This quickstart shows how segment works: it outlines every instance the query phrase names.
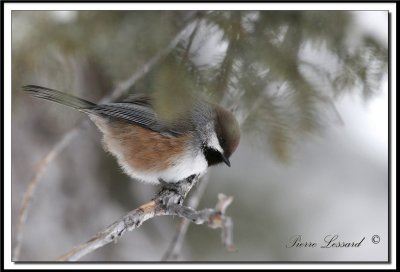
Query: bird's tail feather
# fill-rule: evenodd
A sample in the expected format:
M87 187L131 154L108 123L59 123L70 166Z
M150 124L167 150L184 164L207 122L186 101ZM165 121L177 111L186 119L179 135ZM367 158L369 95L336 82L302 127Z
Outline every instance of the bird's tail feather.
M71 107L78 109L88 109L97 105L88 101L68 94L52 89L46 88L41 86L33 85L27 85L22 87L23 90L29 93L33 96L44 99L52 101Z

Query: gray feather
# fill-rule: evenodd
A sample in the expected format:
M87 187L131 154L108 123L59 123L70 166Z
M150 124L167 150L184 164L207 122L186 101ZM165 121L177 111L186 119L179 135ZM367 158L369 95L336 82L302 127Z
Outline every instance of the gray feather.
M78 109L89 108L97 105L88 101L68 94L52 89L34 85L27 85L22 87L23 90L29 93L33 96L62 104L71 107Z
M25 91L36 97L52 101L72 107L89 114L93 114L102 118L118 120L132 123L169 136L178 136L188 130L187 122L183 120L179 120L179 125L160 121L151 104L151 99L144 95L132 95L123 102L109 103L99 105L77 97L56 90L34 85L29 85L21 87Z
M145 126L149 126L153 125L157 122L156 115L152 109L144 106L138 105L133 102L131 103L113 103L98 105L89 109L88 111L106 117L116 118L135 123Z

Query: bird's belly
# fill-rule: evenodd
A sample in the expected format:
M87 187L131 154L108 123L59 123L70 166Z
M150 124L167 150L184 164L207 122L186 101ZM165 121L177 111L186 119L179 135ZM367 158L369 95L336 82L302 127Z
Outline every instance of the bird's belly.
M194 156L188 152L188 154L175 162L169 167L165 169L160 170L154 169L145 170L137 169L134 165L122 164L123 169L127 174L136 179L146 182L157 184L159 183L159 178L166 182L173 183L180 181L194 174L198 174L203 175L206 171L208 166L204 156L201 152L198 156Z
M194 174L202 174L207 170L208 164L201 150L192 150L189 145L192 135L188 134L175 138L170 138L144 128L138 127L118 127L114 126L103 130L104 136L103 141L105 148L117 158L119 164L126 174L136 179L146 182L155 184L159 183L159 179L163 179L166 182L174 183L182 180Z
M117 157L118 161L124 172L133 178L141 181L150 183L154 184L158 184L160 179L166 182L173 183L180 181L194 174L198 174L202 175L206 172L208 165L204 155L200 152L197 156L193 156L190 151L186 155L172 163L168 168L162 169L152 168L154 169L141 169L129 163L126 159Z

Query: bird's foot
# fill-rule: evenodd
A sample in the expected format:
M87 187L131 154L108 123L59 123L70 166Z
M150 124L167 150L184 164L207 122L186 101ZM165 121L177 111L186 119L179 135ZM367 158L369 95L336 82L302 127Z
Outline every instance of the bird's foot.
M161 187L161 189L157 195L162 197L161 198L164 205L166 205L172 203L181 205L187 193L187 186L192 184L196 177L196 175L192 175L187 178L181 181L175 182L167 182L164 180L160 178L159 180Z
M160 178L159 181L161 186L161 190L166 190L173 191L179 194L180 190L179 182L174 183L170 182L168 182Z

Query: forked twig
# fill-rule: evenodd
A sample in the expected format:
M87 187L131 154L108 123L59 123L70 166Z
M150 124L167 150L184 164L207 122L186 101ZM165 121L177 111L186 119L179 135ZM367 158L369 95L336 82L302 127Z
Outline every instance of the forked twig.
M84 256L103 246L116 240L128 231L138 228L146 221L157 216L168 215L176 215L185 218L197 224L202 224L207 223L210 228L221 228L227 248L232 248L232 220L225 216L225 211L232 201L233 197L228 197L222 194L218 195L219 201L214 209L205 209L198 211L186 206L181 205L187 194L198 181L198 177L190 177L178 183L178 190L172 190L168 188L164 188L157 194L156 198L134 210L112 224L104 230L98 233L86 242L73 248L72 250L58 258L59 261L75 261L80 259Z
M172 261L177 260L180 254L183 245L184 239L189 228L190 224L190 220L183 218L181 222L179 223L178 228L175 234L163 256L161 261ZM201 182L197 189L188 201L188 205L194 209L198 209L197 208L202 197L205 192L209 182L209 174L202 177Z

